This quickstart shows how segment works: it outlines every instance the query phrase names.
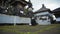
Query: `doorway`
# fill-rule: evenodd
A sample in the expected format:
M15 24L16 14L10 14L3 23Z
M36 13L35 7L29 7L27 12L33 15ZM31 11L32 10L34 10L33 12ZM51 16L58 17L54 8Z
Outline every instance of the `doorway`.
M31 23L33 26L38 24L36 22L35 19L31 19Z

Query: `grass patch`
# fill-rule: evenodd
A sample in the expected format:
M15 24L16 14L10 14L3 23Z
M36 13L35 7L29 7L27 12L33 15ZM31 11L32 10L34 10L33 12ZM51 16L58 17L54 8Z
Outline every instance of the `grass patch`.
M44 25L46 26L40 25L34 26L24 25L20 25L12 26L14 25L10 26L0 26L0 30L7 32L14 32L18 34L38 34L40 32L48 31L54 28L56 28L60 27L60 24L54 24L50 25Z

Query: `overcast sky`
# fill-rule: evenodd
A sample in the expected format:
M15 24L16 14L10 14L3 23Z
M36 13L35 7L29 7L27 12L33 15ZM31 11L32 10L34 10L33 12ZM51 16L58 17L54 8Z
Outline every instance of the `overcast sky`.
M31 1L33 5L34 11L33 9L34 12L39 9L40 9L42 5L43 3L46 7L51 9L52 10L56 9L56 8L60 7L60 0L31 0ZM27 0L27 1L28 1L29 0Z

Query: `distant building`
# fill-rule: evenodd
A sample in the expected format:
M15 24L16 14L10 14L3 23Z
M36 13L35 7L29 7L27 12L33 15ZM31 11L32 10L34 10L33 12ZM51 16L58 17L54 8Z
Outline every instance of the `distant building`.
M60 7L55 9L51 12L57 17L60 17Z
M56 23L60 23L60 7L55 9L51 12L56 16Z

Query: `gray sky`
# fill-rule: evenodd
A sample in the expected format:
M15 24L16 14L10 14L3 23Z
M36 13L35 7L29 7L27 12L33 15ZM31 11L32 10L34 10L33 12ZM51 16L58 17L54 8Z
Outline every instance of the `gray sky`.
M31 0L31 1L33 5L34 10L32 11L35 11L41 8L41 7L43 3L46 7L51 9L52 10L56 9L56 8L60 7L60 0ZM28 1L29 0L27 0L27 1Z

